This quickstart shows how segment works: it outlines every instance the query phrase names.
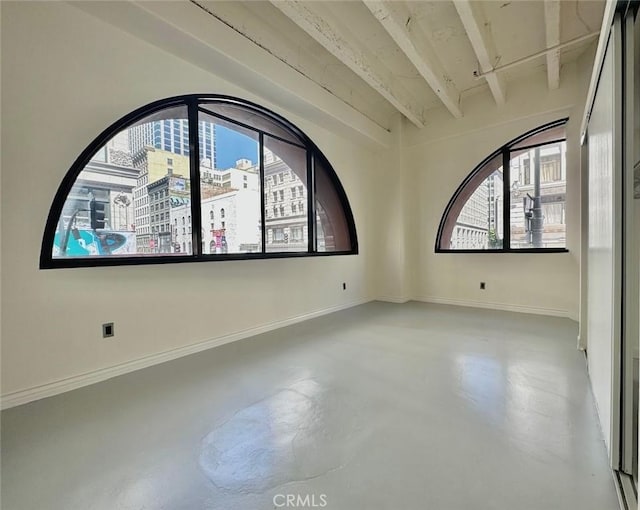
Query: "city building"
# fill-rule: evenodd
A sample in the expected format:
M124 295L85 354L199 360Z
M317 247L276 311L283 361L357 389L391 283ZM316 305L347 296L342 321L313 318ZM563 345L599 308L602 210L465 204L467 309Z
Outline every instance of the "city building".
M208 254L235 253L252 253L261 251L261 227L259 166L246 159L239 159L233 168L223 169L208 169L201 165L201 173L204 177L201 187L202 227L203 252Z
M146 146L142 154L138 159L139 174L134 192L136 243L137 253L156 253L160 250L159 239L163 238L162 253L171 253L170 226L171 222L170 211L172 207L188 204L190 199L189 170L189 157Z
M265 151L265 206L266 242L267 250L276 251L293 252L306 250L308 246L307 201L307 189L305 183L292 168L271 151ZM306 175L302 176L306 182Z
M191 203L175 205L171 208L170 221L171 244L172 244L174 253L189 254L193 253L193 242L191 218Z
M540 181L539 197L541 197L542 215L544 223L544 233L542 237L543 246L549 248L564 248L566 244L566 144L564 142L541 147L538 151L532 149L525 152L512 160L511 202L512 206L511 219L511 242L513 247L526 248L533 247L530 222L533 206L533 198L536 194L534 187L536 167L535 162L536 157L540 158L538 169Z
M93 155L92 161L107 163L124 167L133 167L133 159L131 154L130 139L130 130L128 129L122 131L112 138Z
M489 199L489 182L487 180L473 193L460 213L452 237L451 244L451 248L458 249L487 249L489 244L490 212L493 207L493 205Z
M145 148L150 147L182 156L189 156L189 142L187 121L184 117L174 119L161 119L136 126L129 130L129 140L131 153L136 166L145 164L141 161L145 156ZM206 159L215 168L215 123L208 121L200 121L198 125L199 143L199 152L200 160Z
M488 249L500 247L502 238L502 191L503 181L501 172L494 172L473 192L458 216L451 238L451 249Z
M210 195L202 200L203 234L204 253L216 254L231 253L255 253L261 250L260 200L259 191L246 189L228 189L224 188L224 192Z
M170 253L185 252L184 248L176 238L176 232L178 211L189 210L187 224L183 216L181 226L187 226L189 235L191 232L191 216L190 209L191 199L190 180L180 175L169 174L147 185L147 193L149 200L149 223L151 232L148 245L152 253ZM146 236L140 240L144 244Z
M90 221L89 214L91 201L95 200L104 206L106 224L109 229L117 231L128 232L134 232L134 220L133 191L136 185L139 171L134 168L92 159L87 165L74 184L73 190L65 205L63 216L64 224L68 225L73 216L75 226L80 229L90 229Z

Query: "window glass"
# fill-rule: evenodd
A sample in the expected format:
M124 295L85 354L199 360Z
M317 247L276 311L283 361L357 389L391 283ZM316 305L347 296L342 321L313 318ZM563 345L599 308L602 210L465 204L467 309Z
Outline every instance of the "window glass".
M164 110L142 120L117 134L98 150L78 176L65 202L57 225L52 252L52 258L85 257L144 256L170 255L181 251L174 248L170 232L164 228L165 218L151 212L164 207L164 199L159 198L161 192L167 192L172 202L176 201L188 208L190 202L189 169L189 157L184 152L181 143L174 143L174 137L188 141L188 127L186 106ZM167 171L167 159L173 159L173 171ZM163 135L168 128L168 135Z
M441 225L441 249L464 250L482 250L501 249L503 245L504 234L503 221L503 183L502 152L499 152L486 162L472 174L458 192L455 198L450 205L444 221Z
M307 196L307 151L289 143L264 135L265 211L265 221L267 229L266 246L266 252L303 252L308 251L308 220L306 204ZM293 189L297 190L294 196Z
M342 202L338 194L336 184L332 182L327 168L321 158L315 158L314 172L315 178L316 233L316 250L319 252L348 251L352 249L352 241L346 214L342 206Z
M466 249L483 250L500 249L503 245L503 170L501 166L494 171L477 186L462 208L456 220L451 237L450 249Z
M209 111L210 113L214 113L248 126L299 145L304 145L300 137L288 128L265 115L238 105L223 103L211 103L202 105L203 110Z
M524 150L510 152L510 244L512 249L535 248L566 248L565 202L566 198L566 142L558 142Z
M200 112L200 125L211 125L210 134L215 137L215 160L200 159L201 218L210 218L209 224L203 223L202 230L203 254L231 254L260 252L262 248L260 202L260 173L258 161L259 147L258 133L210 115ZM200 132L201 143L207 132Z
M565 210L566 188L566 152L565 131L567 118L534 129L506 144L480 163L465 179L447 205L439 226L435 251L502 251L537 250L562 251L566 249L566 223ZM507 166L503 169L503 162L508 162Z
M334 170L313 144L294 126L274 113L238 99L212 95L204 96L187 95L158 101L135 110L115 123L82 153L61 184L47 221L40 257L40 268L114 265L103 259L121 258L114 264L153 263L154 257L180 257L179 261L222 259L225 255L334 252L358 253L351 209ZM193 204L192 187L200 193L200 204ZM189 154L198 145L198 154Z

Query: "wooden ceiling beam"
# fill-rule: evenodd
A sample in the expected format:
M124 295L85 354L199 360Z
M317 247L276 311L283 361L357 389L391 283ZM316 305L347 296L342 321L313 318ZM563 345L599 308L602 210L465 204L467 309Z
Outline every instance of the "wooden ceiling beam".
M410 16L409 12L403 12L401 3L397 2L370 0L363 0L367 7L395 42L453 116L459 119L463 115L460 106L460 94L452 80L448 75L430 43L423 35L411 30L406 23Z
M271 0L272 4L298 26L355 73L389 102L410 121L419 128L424 127L424 106L415 100L408 91L376 57L361 46L353 36L343 31L339 32L335 27L338 23L332 23L330 14L321 3L290 0Z
M560 16L561 4L560 0L545 0L544 4L546 39L546 48L552 48L560 45L560 28L561 18ZM548 87L552 90L558 88L560 83L560 49L547 52L546 58L548 81Z
M497 54L494 41L480 2L469 0L453 0L453 2L467 34L477 58L480 66L480 70L484 76L489 86L495 100L498 105L503 105L506 101L506 87L501 77L494 72L492 72L497 62Z

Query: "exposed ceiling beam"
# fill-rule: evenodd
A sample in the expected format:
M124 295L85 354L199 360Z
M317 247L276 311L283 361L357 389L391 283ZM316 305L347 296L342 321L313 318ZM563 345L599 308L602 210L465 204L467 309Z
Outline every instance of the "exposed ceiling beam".
M495 100L498 105L502 105L506 102L505 87L502 78L492 71L497 62L496 57L497 54L494 42L480 2L468 0L452 0L465 29L479 63L481 71L489 85L491 91Z
M546 35L546 47L550 48L560 44L560 24L561 20L560 15L561 4L560 0L544 0L545 21ZM546 59L549 89L558 89L560 82L560 49L547 53Z
M392 136L388 131L342 100L264 50L222 22L210 16L203 16L202 8L191 2L142 1L138 2L71 2L71 5L144 41L225 80L220 82L204 78L196 78L213 85L218 93L246 97L286 116L291 112L316 124L324 126L341 136L352 137L376 147L388 147L392 145ZM170 93L175 94L174 90L169 87Z
M425 125L423 115L424 107L414 100L406 89L394 78L392 74L374 55L362 48L350 34L340 33L327 21L330 17L327 12L320 14L317 10L323 8L322 3L288 0L271 0L272 4L332 54L353 71L370 86L380 94L417 127L421 128Z
M408 12L402 12L402 3L396 2L369 0L363 0L367 7L415 67L453 116L457 118L463 117L459 104L460 94L453 82L446 72L430 43L424 36L413 31L407 26L407 20L411 18Z

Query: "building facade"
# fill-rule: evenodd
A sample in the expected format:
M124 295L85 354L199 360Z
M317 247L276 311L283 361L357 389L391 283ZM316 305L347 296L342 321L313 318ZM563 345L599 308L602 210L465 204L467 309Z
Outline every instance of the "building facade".
M503 233L502 222L502 208L503 180L501 171L495 171L481 183L470 197L461 211L454 227L451 242L451 249L485 249L498 248L502 246Z
M308 247L307 192L306 177L303 173L304 182L287 163L270 151L265 149L265 163L264 167L265 177L265 215L266 249L273 252L287 252L306 251ZM307 172L305 167L302 171Z
M137 180L138 170L134 168L92 159L85 167L78 177L68 197L63 210L62 216L63 224L68 225L73 220L73 227L80 229L90 229L90 202L94 200L104 205L105 221L105 228L116 231L127 232L134 232L134 220L133 193Z
M533 201L532 197L536 196L535 184L536 158L540 159L538 167L540 185L539 192L542 209L543 228L542 239L542 248L566 248L566 242L566 159L565 148L567 142L559 142L526 151L511 160L511 244L512 248L532 248L533 244L531 224L531 219L533 215Z
M171 239L171 208L190 204L189 157L146 146L137 161L139 173L134 193L136 242L137 253L171 253L176 251Z

